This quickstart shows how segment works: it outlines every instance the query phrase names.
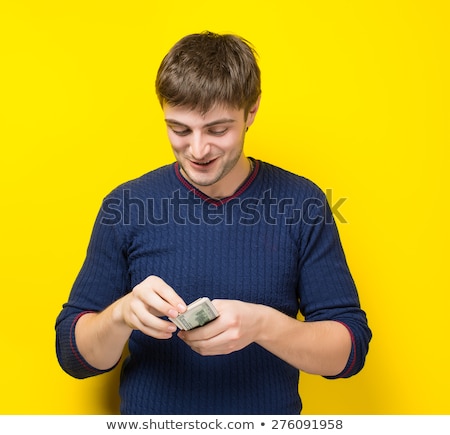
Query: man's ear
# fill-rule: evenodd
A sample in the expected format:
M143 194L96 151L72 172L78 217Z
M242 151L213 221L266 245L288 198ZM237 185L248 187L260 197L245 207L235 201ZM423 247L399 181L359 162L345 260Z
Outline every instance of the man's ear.
M251 126L253 123L255 119L257 112L259 108L261 97L261 95L260 94L256 102L251 108L248 113L246 123L247 128Z

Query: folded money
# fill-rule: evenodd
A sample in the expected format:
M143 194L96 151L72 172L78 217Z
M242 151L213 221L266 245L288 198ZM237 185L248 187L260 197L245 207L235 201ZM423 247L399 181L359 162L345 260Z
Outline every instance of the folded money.
M202 326L219 316L218 312L208 297L204 297L198 299L187 306L187 310L183 313L181 313L175 318L169 318L180 330L190 330L200 326Z

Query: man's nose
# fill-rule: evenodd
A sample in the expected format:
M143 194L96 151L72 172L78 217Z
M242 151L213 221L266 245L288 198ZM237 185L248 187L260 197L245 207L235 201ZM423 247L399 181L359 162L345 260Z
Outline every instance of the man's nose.
M190 153L194 159L200 161L204 159L208 154L210 150L210 145L207 137L201 133L193 133L190 138Z

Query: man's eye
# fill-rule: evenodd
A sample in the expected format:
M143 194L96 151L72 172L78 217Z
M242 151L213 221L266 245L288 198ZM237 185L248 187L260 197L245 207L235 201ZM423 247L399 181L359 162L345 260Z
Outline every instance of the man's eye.
M221 136L225 134L228 130L228 128L223 128L225 129L219 129L209 130L209 134L216 136Z
M187 136L190 132L190 130L189 129L181 130L174 129L172 128L173 133L174 133L179 136Z

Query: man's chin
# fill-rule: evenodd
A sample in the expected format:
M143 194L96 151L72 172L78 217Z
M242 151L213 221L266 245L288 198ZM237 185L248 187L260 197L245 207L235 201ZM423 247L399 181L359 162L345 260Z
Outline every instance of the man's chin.
M218 180L217 178L207 177L192 177L188 176L187 179L190 183L197 187L201 188L204 187L208 187L212 186L216 184Z
M181 173L186 179L188 181L195 186L200 188L203 187L208 187L214 185L221 177L216 174L198 173L198 171L187 170L182 166L180 166Z

